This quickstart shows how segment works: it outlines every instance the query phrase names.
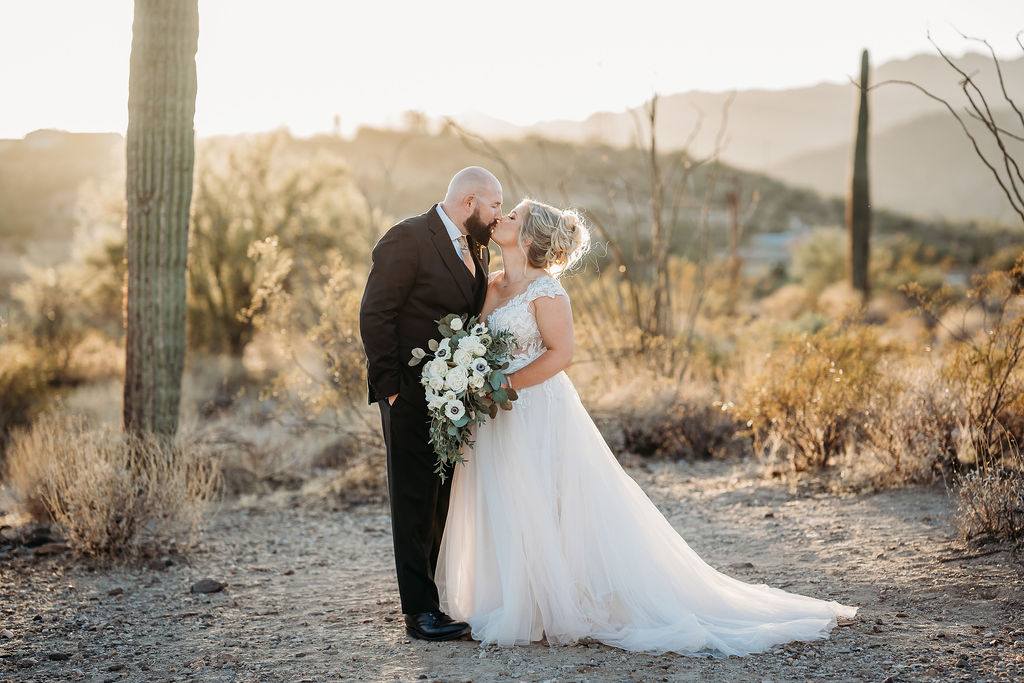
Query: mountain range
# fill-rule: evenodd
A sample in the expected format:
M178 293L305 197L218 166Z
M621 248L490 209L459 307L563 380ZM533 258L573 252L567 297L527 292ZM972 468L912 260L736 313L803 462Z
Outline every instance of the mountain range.
M967 102L960 86L961 76L938 55L917 55L907 59L886 62L872 69L870 101L871 135L870 161L874 205L927 218L976 219L1001 222L1019 221L947 108L912 86L891 81L911 81L962 109ZM795 89L724 92L695 91L658 96L656 133L661 149L684 148L698 157L712 153L718 133L723 132L720 156L725 162L831 195L845 193L859 94L853 79L860 55L851 55L851 74L845 83L823 83ZM646 104L625 111L596 113L582 121L549 121L521 127L472 112L455 119L461 126L491 138L543 137L574 142L600 141L619 146L635 144L639 119L643 130ZM988 55L969 53L952 60L976 82L994 109L1005 110L1008 124L1024 136L1024 125L1012 113L1002 94L993 61ZM1024 108L1024 57L1000 62L1008 95ZM1024 145L1016 144L1013 151L1024 161Z

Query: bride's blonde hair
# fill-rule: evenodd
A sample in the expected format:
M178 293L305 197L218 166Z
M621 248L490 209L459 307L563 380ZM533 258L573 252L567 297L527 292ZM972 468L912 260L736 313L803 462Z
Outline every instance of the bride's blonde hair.
M583 258L590 244L590 231L581 215L574 209L562 210L534 200L524 199L525 209L519 236L519 245L526 255L529 266L540 268L556 276L573 267ZM529 245L523 242L529 237Z

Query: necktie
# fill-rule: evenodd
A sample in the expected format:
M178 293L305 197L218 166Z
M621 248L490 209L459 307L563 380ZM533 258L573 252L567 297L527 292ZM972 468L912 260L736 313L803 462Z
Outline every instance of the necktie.
M459 246L462 256L463 261L470 273L475 277L476 270L475 269L475 264L470 253L467 237L465 235L461 235L458 239Z

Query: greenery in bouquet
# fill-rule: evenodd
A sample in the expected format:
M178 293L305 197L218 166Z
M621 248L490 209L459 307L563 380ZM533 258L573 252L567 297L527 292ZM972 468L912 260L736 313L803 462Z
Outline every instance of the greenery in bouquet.
M492 331L475 316L449 314L437 322L441 338L429 340L429 353L420 348L413 349L409 366L415 366L431 355L424 364L421 375L431 421L430 430L431 442L437 457L435 472L444 480L447 468L463 461L463 448L472 446L472 427L496 416L499 408L510 410L517 395L513 389L502 387L515 339L508 330Z

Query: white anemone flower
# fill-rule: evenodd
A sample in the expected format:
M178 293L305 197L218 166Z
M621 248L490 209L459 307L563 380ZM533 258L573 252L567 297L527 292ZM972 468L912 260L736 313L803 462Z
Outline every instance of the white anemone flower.
M453 421L456 421L462 418L465 414L465 407L461 401L455 400L445 404L445 413L448 418Z

